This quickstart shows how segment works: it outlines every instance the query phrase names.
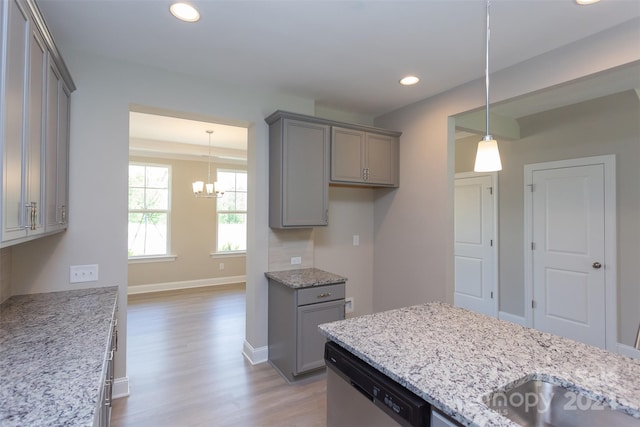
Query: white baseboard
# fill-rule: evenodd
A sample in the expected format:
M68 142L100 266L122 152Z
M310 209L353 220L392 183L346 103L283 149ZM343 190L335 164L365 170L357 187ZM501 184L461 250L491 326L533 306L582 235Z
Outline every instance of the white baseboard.
M127 397L130 395L129 388L129 381L128 377L123 377L121 378L115 378L113 385L113 394L112 392L113 399Z
M518 324L522 326L527 326L525 318L520 316L515 315L510 313L504 312L500 311L502 312L499 312L498 317L500 320L504 320L513 323Z
M617 352L622 355L637 359L640 359L640 350L628 345L618 343L617 346Z
M242 352L245 358L253 365L262 363L267 362L268 358L268 346L258 347L260 348L254 348L250 343L245 340L243 346L243 350Z
M175 290L211 286L217 286L244 283L246 282L246 275L239 276L231 276L219 278L203 279L187 281L171 282L153 284L135 285L128 286L127 293L130 295L163 291Z

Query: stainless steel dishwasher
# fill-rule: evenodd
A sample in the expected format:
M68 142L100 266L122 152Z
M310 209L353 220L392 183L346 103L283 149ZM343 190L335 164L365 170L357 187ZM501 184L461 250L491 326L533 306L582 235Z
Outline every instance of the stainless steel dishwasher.
M427 402L341 347L330 340L325 345L325 359L327 368L327 427L368 427L405 426L430 426L431 407Z

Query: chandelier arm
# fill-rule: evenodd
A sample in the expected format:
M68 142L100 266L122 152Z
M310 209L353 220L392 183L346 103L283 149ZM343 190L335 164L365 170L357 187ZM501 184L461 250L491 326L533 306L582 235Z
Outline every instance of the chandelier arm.
M211 137L212 131L208 130L207 132L209 136L208 155L208 178L207 183L211 183Z

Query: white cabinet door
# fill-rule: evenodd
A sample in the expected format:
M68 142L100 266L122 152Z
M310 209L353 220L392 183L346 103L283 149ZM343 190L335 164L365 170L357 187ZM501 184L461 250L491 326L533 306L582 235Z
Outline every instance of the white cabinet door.
M23 147L25 136L23 125L23 117L25 110L25 89L27 85L26 63L27 63L29 21L27 13L14 0L1 3L6 17L6 27L2 36L5 42L5 48L2 59L2 77L4 88L1 99L2 107L1 130L3 162L2 167L2 242L26 236L25 202L24 183L26 176Z
M69 102L70 94L63 81L55 64L50 60L48 69L47 86L47 108L46 153L46 220L45 228L47 232L58 230L66 228L67 207L68 169L68 138L69 116Z
M25 207L27 216L27 235L40 234L44 232L44 217L43 213L45 204L44 177L44 130L43 123L46 95L47 50L42 36L37 28L29 22L29 37L28 56L29 60L27 69L28 83L26 90L27 97L26 112L24 117L26 133L24 144L26 171L26 179L23 183L26 201Z

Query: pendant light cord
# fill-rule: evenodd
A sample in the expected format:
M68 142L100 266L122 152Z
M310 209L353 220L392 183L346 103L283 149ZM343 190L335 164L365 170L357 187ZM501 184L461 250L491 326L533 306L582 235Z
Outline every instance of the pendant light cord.
M492 138L489 131L489 51L490 29L490 0L486 0L486 50L485 48L486 55L485 76L486 98L486 135L484 140L491 140Z

